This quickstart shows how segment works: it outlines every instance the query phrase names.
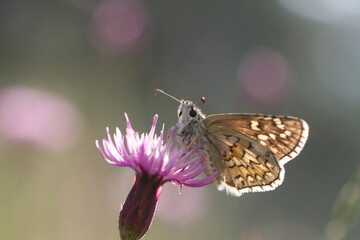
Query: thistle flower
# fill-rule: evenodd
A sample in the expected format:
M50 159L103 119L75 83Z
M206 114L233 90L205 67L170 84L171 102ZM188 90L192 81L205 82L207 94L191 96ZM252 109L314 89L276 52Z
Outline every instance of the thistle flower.
M167 182L175 183L181 186L200 187L208 184L214 181L214 174L203 178L197 178L203 171L205 167L202 163L204 157L198 154L199 146L190 150L185 147L177 148L175 139L176 125L171 132L168 141L164 144L164 124L159 136L155 135L155 130L158 118L157 114L154 116L152 125L149 133L139 135L139 133L134 131L126 113L125 115L127 125L126 136L122 135L121 131L117 128L112 139L108 127L107 130L107 139L102 140L103 149L100 145L99 141L96 141L96 145L104 159L111 165L132 168L135 172L135 182L130 192L120 210L119 221L119 230L121 239L140 239L147 231L151 224L157 203L161 193L162 185Z

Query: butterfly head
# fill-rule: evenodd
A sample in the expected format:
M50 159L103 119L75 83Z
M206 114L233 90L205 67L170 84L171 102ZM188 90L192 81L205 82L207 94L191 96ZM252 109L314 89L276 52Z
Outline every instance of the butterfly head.
M180 103L177 113L178 113L178 123L180 130L181 131L192 124L201 122L205 117L205 114L202 113L201 109L196 106L192 101L186 100L180 100L169 94L165 92L160 89L154 89L154 94L160 93L165 95L171 98ZM203 96L200 100L204 103L205 103L205 99Z
M178 115L178 122L180 129L191 123L196 122L198 122L204 119L205 117L200 108L197 107L192 101L186 100L180 100L180 104L177 111Z

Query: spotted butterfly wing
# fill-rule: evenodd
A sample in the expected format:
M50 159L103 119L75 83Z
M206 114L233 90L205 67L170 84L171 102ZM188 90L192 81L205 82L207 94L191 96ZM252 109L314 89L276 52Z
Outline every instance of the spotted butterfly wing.
M298 155L304 146L308 136L309 128L305 121L297 118L289 117L246 114L217 114L206 117L203 121L207 129L208 144L206 144L207 148L209 165L207 172L218 171L218 185L220 190L225 190L232 195L239 196L243 193L248 192L265 191L272 190L282 183L285 171L283 167L284 164Z

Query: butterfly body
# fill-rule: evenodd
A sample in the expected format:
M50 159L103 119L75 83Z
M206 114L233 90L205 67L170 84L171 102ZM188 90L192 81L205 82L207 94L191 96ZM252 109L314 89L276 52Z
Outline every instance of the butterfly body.
M205 156L206 174L209 175L216 172L216 182L219 190L225 190L230 194L234 196L239 196L246 192L266 191L274 189L282 183L285 171L283 166L287 162L297 156L304 146L308 136L309 127L305 121L298 118L282 116L276 116L253 114L219 114L206 116L202 112L192 101L180 100L180 105L178 109L178 130L177 135L182 143L190 147L200 145Z

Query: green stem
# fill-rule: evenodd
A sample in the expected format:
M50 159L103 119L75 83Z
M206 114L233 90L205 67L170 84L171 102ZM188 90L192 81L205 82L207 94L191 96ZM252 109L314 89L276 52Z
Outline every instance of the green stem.
M348 233L359 215L360 209L360 167L359 167L354 177L349 180L342 188L334 205L332 217L326 227L321 240L345 240Z

